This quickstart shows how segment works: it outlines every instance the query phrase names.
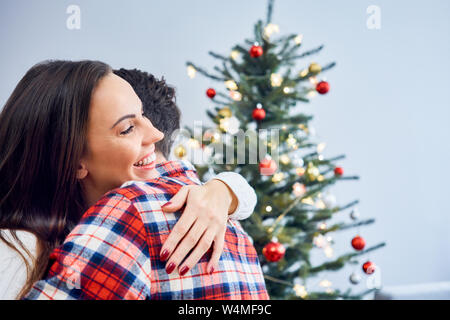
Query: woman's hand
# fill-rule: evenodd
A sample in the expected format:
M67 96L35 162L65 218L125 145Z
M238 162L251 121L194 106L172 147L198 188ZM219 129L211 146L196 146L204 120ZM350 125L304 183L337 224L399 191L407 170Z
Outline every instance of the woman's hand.
M174 212L180 210L185 204L186 206L183 213L163 245L160 255L160 259L164 261L168 260L166 264L166 270L169 274L178 266L179 274L183 275L194 266L209 249L214 241L214 247L211 258L206 269L210 274L216 269L221 254L223 250L225 233L229 214L236 210L238 203L237 197L225 183L219 180L214 179L202 186L196 185L183 186L175 196L167 203L162 208L164 212ZM193 251L180 266L180 264L191 250Z

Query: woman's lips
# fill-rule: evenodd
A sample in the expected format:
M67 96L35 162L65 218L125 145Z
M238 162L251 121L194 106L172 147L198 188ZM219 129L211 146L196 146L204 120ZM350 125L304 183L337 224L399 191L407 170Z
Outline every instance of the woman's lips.
M135 166L133 167L140 169L151 169L155 167L156 158L156 154L154 151L154 146L152 151L153 152L151 152L145 156L140 160L132 165Z
M154 169L156 165L156 161L155 160L145 165L138 166L134 165L133 167L139 170L150 170Z
M143 162L148 158L151 156L152 158L151 157L150 161L154 161L156 157L155 150L155 145L153 144L150 149L151 149L149 153L144 156L139 160L135 163L134 164L136 167L141 161Z

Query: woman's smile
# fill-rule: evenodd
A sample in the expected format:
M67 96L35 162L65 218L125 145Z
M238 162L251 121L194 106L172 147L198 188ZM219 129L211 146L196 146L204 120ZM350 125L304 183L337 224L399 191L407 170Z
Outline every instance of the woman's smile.
M151 150L151 152L146 155L138 161L132 165L138 170L150 170L154 169L156 164L156 159L155 146L153 143Z

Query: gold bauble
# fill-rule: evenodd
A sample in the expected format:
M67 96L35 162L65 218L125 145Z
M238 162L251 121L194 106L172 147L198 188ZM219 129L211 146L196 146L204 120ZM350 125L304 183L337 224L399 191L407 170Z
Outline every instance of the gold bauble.
M221 117L228 118L232 116L232 112L230 108L226 106L227 107L225 107L221 109L220 109L218 113Z
M316 63L315 64L314 62L310 64L308 69L309 71L309 73L314 74L318 74L320 73L322 69L320 65Z
M174 153L177 158L181 159L185 157L187 153L185 147L183 145L179 145L174 149Z

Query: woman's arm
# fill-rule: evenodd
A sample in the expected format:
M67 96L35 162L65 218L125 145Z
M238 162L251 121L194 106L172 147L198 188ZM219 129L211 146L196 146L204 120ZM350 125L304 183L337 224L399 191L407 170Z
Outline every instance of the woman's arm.
M224 239L228 218L237 219L244 219L251 215L256 204L256 195L253 189L240 174L232 172L224 172L212 178L204 186L185 186L162 208L166 212L174 212L180 210L185 206L183 214L165 242L161 250L161 261L167 261L166 266L173 264L180 270L191 269L209 249L214 241L214 249L208 265L208 271L212 272L216 268L223 250ZM215 234L207 239L201 238L202 234ZM194 249L184 262L180 264L192 249ZM206 230L202 233L195 232L191 230Z

